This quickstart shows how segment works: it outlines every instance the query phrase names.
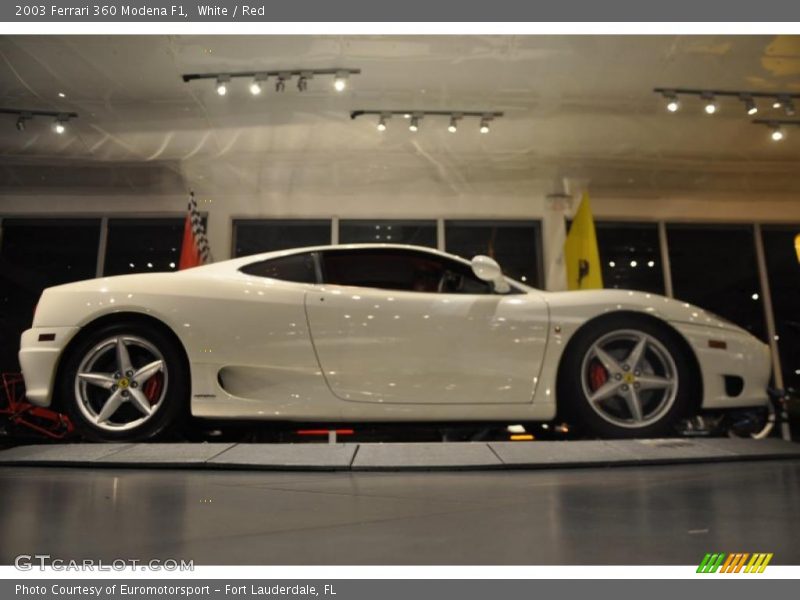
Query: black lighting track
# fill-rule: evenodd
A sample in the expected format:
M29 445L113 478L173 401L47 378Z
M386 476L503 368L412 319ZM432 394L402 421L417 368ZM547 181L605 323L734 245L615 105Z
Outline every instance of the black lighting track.
M399 115L408 115L416 117L429 116L467 117L490 118L502 117L505 113L496 111L473 111L451 110L428 110L411 109L407 110L355 110L350 113L350 118L355 119L361 116L370 115L378 116Z
M268 70L225 72L201 73L183 74L181 79L185 82L196 80L227 78L232 78L281 77L286 78L290 76L304 77L322 75L356 75L361 73L361 69L343 68L332 68L328 69L290 69Z
M38 116L73 119L79 117L78 112L58 111L36 110L12 108L0 108L0 114L9 114L28 117Z
M751 121L754 124L761 124L771 126L800 126L800 120L774 119L765 118L763 119L755 119Z
M796 99L800 99L800 93L776 92L770 92L739 90L694 89L692 88L670 88L658 87L653 89L653 92L663 94L706 96L733 97L738 98L765 98L782 99L787 98Z

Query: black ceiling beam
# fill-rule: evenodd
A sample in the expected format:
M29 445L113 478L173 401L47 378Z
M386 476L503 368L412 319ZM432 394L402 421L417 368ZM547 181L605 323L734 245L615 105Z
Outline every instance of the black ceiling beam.
M393 115L430 116L446 116L450 117L454 116L465 117L492 118L505 116L503 112L495 111L474 111L452 110L430 110L410 109L408 110L355 110L350 113L350 118L355 119L361 116L368 115L374 115L378 116Z
M787 98L800 99L800 93L751 91L745 90L726 90L704 89L682 88L670 88L658 87L653 89L654 93L682 95L711 96L745 98L765 98L782 99Z
M65 111L57 111L37 110L13 108L0 108L0 114L10 114L20 116L41 116L59 118L57 117L73 119L79 117L78 113Z
M236 78L275 77L288 76L327 75L336 75L341 74L356 75L361 73L361 69L343 68L333 68L329 69L290 69L268 70L248 71L226 72L202 73L183 74L181 79L185 82L204 79L216 79L220 77Z

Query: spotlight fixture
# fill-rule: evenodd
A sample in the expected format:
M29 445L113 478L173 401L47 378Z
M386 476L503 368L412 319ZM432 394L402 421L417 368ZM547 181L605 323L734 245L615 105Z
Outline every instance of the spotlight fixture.
M782 101L784 112L787 117L793 117L796 113L794 104L791 98L788 98Z
M448 132L457 133L459 121L464 118L475 118L480 119L479 133L484 134L489 133L491 120L504 116L504 112L474 111L421 110L356 110L349 113L352 120L364 115L374 115L378 117L378 131L385 131L385 127L381 129L380 124L385 125L386 120L393 116L409 120L409 131L414 132L419 131L421 118L426 117L449 117Z
M306 91L309 80L316 76L332 76L334 88L341 93L346 87L350 76L360 74L361 69L341 68L324 68L320 69L288 69L264 71L249 71L205 73L191 73L182 75L182 80L187 83L192 81L210 79L216 81L216 90L221 97L227 94L230 81L236 78L246 78L252 80L249 88L252 95L258 95L262 92L264 83L267 79L272 77L276 78L276 91L283 91L285 87L285 82L296 76L298 80L297 87L300 92Z
M755 119L751 123L764 125L770 129L770 139L775 142L779 142L785 140L787 136L785 128L793 126L800 127L800 120L772 119Z
M28 122L34 120L35 117L48 117L54 119L52 125L52 130L59 135L65 133L68 121L72 119L78 118L78 114L74 112L63 112L28 109L6 108L0 108L0 114L8 114L16 117L15 126L18 131L23 132L27 130Z
M24 132L26 127L26 122L33 117L29 113L23 113L18 116L16 123L16 129L21 132Z
M347 80L350 72L343 70L341 70L336 72L334 80L334 89L338 92L342 92L346 89L347 85Z
M230 80L230 77L222 75L217 77L216 84L216 91L219 96L225 96L227 93L227 86Z
M391 116L392 115L383 114L382 116L381 114L377 127L378 132L382 132L386 131L387 127L387 121Z
M668 91L670 92L664 92L664 97L666 100L666 108L668 112L673 113L677 112L680 107L680 103L677 97L674 92Z
M455 115L451 116L450 121L448 128L448 132L452 133L456 133L458 128L457 123L460 117L460 115Z
M291 79L291 73L283 72L278 74L275 86L275 92L285 92L285 84L287 80Z
M773 101L772 108L775 109L780 109L782 105L781 102L782 101L778 98L777 98Z
M267 81L268 77L265 75L255 75L250 85L249 89L251 94L255 96L260 94L263 88L263 84Z
M750 116L757 114L758 110L757 105L751 95L743 94L741 98L745 105L746 114Z
M297 87L299 92L305 92L308 88L308 80L313 78L313 73L309 71L303 71L298 79Z
M705 102L704 110L706 114L711 115L715 114L718 109L717 103L713 94L704 94L703 98Z

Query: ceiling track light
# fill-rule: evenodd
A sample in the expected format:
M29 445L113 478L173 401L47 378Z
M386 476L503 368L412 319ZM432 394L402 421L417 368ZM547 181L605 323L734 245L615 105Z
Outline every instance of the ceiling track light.
M341 70L335 74L334 83L334 89L338 92L343 92L347 86L347 82L350 72Z
M18 131L22 132L26 131L29 122L34 120L35 117L48 117L53 119L52 130L58 134L62 134L66 132L67 124L70 120L78 118L78 114L74 112L65 112L38 110L32 109L0 108L0 114L6 114L16 116L15 127Z
M230 80L240 78L246 78L251 80L250 91L252 95L259 95L262 91L264 82L269 78L276 78L276 91L284 91L286 82L294 77L298 77L297 89L301 92L306 91L310 79L321 76L333 76L333 87L340 92L346 89L350 76L360 74L361 69L343 68L323 68L319 69L291 69L260 71L243 71L219 73L198 73L182 74L182 80L187 83L192 81L210 79L216 81L216 89L219 96L227 95Z
M673 113L677 112L680 108L680 104L679 100L677 96L674 92L670 91L665 91L663 95L666 101L666 108L668 112Z
M259 74L254 76L249 88L251 94L255 96L260 94L262 92L264 83L266 83L268 79L267 75Z
M382 114L377 125L377 129L380 133L386 131L387 127L387 121L391 118L391 114Z
M747 94L742 94L741 99L745 106L745 110L747 115L752 116L758 113L758 108L753 97Z
M457 133L460 120L467 118L475 118L480 119L479 132L483 134L490 133L490 122L495 119L504 116L504 112L486 111L456 111L434 110L355 110L350 113L351 120L366 115L373 115L378 117L378 131L385 131L386 120L393 116L409 120L409 131L414 132L419 131L421 119L425 117L445 117L449 118L447 130L451 133Z
M703 100L705 101L704 108L704 112L709 115L715 114L718 110L718 105L714 95L710 93L707 93L702 95Z
M754 119L752 123L766 126L770 131L770 139L775 142L783 141L787 137L786 128L791 127L800 127L800 120L770 119Z
M299 92L303 92L307 91L308 87L308 81L313 78L313 72L309 71L305 71L301 73L298 79L297 88Z
M225 96L227 93L228 84L230 81L230 77L223 75L217 77L216 82L216 91L219 96Z
M800 93L780 92L767 92L744 90L724 90L677 88L654 88L653 91L663 96L667 101L666 109L670 112L675 112L680 108L680 96L693 96L705 101L704 108L705 113L711 115L717 113L719 109L718 99L729 97L737 98L744 103L746 114L750 116L756 115L759 111L756 99L764 99L770 101L773 109L783 109L786 116L795 116L794 100L800 99Z

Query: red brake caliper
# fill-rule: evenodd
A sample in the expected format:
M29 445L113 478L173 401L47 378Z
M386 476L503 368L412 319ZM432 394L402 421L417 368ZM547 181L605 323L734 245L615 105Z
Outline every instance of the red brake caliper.
M608 379L608 373L603 365L596 359L590 364L589 375L591 391L596 391L606 383Z
M144 383L144 393L152 405L155 404L160 396L163 385L163 377L161 373L157 373Z

